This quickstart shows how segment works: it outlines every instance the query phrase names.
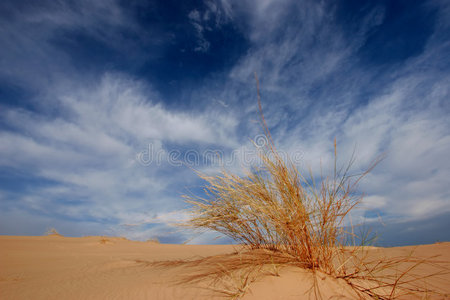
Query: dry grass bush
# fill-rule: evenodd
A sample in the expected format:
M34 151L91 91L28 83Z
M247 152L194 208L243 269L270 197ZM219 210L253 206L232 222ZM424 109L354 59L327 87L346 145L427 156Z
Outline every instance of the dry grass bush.
M295 260L302 263L303 267L332 274L338 273L333 262L336 255L336 248L342 247L346 237L343 227L344 217L362 200L352 193L358 181L365 173L353 181L347 173L348 169L341 175L337 172L333 179L325 178L317 188L313 177L308 183L293 164L284 162L271 145L270 151L260 154L264 165L243 177L224 171L218 176L199 175L208 183L206 189L207 199L188 199L189 203L194 205L193 216L189 223L194 227L211 229L228 236L252 249L265 249L288 254Z
M187 225L196 228L217 231L242 244L247 251L226 256L196 260L187 264L206 267L206 271L189 278L191 282L207 277L212 278L222 277L224 269L230 272L269 265L278 266L293 265L346 280L362 298L392 299L405 294L428 292L418 282L422 277L412 276L412 271L419 265L433 261L417 259L411 256L372 261L368 257L364 241L358 246L349 247L348 240L358 240L352 230L346 232L344 222L350 211L360 204L362 199L356 192L357 183L380 162L376 159L363 173L356 176L349 174L353 159L343 168L337 168L337 146L334 140L334 174L329 177L320 177L318 181L311 171L307 179L292 162L283 160L276 149L262 113L258 86L258 102L263 126L268 143L260 154L262 165L246 172L244 177L225 170L218 176L198 175L206 182L205 189L206 197L202 198L188 196L187 202L192 205L192 217ZM407 269L397 272L389 272L401 265L407 265ZM321 293L316 291L316 297Z
M151 239L147 239L146 242L157 244L160 244L159 240L156 238L149 238Z
M46 230L45 235L50 236L62 236L56 229L52 227L52 228L47 229L47 232Z

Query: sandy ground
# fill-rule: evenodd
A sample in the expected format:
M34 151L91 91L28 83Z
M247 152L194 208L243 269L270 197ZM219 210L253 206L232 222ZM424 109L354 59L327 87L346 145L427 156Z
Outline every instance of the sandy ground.
M247 281L244 273L229 273L224 269L223 282L214 284L201 278L194 282L182 282L182 279L196 274L200 268L188 268L180 264L156 265L152 262L184 260L234 252L235 247L230 245L175 245L130 241L123 238L105 237L92 237L72 238L57 236L29 237L21 236L0 236L0 299L223 299L227 294L229 299L307 299L316 299L315 294L310 290L314 279L309 271L291 267L264 271L264 276L249 277ZM370 250L373 257L405 255L415 248L415 256L424 257L440 255L437 260L450 262L450 242L415 247L375 248ZM356 297L345 281L319 275L318 284L323 299L349 299ZM450 274L427 279L427 283L445 294L435 299L450 299ZM426 274L434 271L432 266L422 266L415 271Z

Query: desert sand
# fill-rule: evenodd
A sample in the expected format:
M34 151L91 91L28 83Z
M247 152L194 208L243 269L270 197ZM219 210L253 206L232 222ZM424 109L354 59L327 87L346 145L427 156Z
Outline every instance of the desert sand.
M315 278L310 271L290 267L259 270L259 274L248 278L238 273L228 274L225 268L221 281L214 283L200 277L195 281L182 280L202 271L200 267L186 266L182 263L154 264L159 261L177 261L230 253L240 249L232 245L179 245L132 241L123 238L94 236L76 238L52 235L48 236L0 236L0 299L225 299L254 299L315 299L316 295L311 289ZM427 245L390 248L372 248L368 251L374 257L405 255L415 248L414 255L420 257L440 256L436 259L446 264L450 259L450 242ZM351 299L357 297L343 279L339 280L319 274L316 278L322 299ZM431 297L438 299L450 299L450 275L446 274L427 279L426 284L441 291L442 295ZM416 275L433 273L433 266L423 265L416 270Z

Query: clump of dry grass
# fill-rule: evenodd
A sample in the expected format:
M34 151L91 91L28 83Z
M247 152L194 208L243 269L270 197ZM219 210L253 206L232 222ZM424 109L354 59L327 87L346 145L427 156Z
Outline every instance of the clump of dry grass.
M250 250L243 261L241 255L238 261L229 258L226 265L228 269L239 269L246 265L266 265L269 261L273 265L293 265L347 279L347 256L353 257L345 249L345 243L350 233L344 230L344 218L362 200L354 192L357 183L368 171L354 179L348 174L349 167L341 172L336 171L333 178L323 178L317 186L313 177L308 182L292 163L283 161L271 143L269 150L260 154L263 165L242 177L224 170L219 176L198 175L208 183L205 188L206 198L188 198L187 202L193 205L192 216L189 225L193 227L214 230L232 238ZM206 273L199 276L205 278Z
M56 229L52 227L52 228L47 229L47 232L46 230L45 235L50 236L62 236Z
M348 247L348 240L355 240L354 232L345 230L344 221L349 212L363 200L356 192L357 183L380 162L376 160L361 174L353 177L349 172L354 158L343 168L337 168L337 145L334 139L334 172L332 176L322 177L316 183L316 177L310 172L308 178L302 174L292 162L284 160L277 152L264 118L262 111L258 87L258 102L263 126L268 143L260 154L262 166L246 172L244 177L225 170L219 176L198 175L207 182L204 189L207 197L202 198L187 196L187 202L192 204L192 217L187 225L196 228L214 230L232 238L250 250L251 260L246 256L246 262L255 265L265 265L268 261L276 265L294 265L314 271L319 271L335 277L344 279L363 297L367 296L379 299L390 299L400 295L423 291L419 285L415 284L420 278L406 276L418 265L429 262L411 257L403 257L393 258L382 261L371 261L366 258L364 245ZM400 264L411 263L411 268L392 274L388 272ZM231 258L227 268L239 268L243 263L241 258L239 264ZM253 250L265 250L257 252Z
M342 174L336 172L334 178L324 178L318 187L313 178L308 182L292 163L284 162L271 144L269 151L260 154L264 166L247 173L244 178L224 170L220 176L198 175L208 183L205 189L208 198L200 199L189 198L188 202L195 206L190 224L194 227L215 230L253 249L265 249L285 253L302 263L305 268L320 270L335 275L336 271L333 261L336 254L336 248L342 247L346 236L343 227L344 218L362 199L353 193L358 181L365 173L354 180L348 174L348 168Z
M159 244L161 243L159 242L158 238L149 238L151 239L147 239L146 242L150 243Z
M338 272L333 262L336 255L336 249L343 247L347 235L343 228L343 220L353 208L361 202L361 198L354 193L359 180L375 166L376 162L358 177L350 176L349 171L353 158L345 168L337 170L337 150L336 139L334 143L335 162L333 177L321 178L320 183L316 184L315 178L311 173L308 181L292 162L284 160L276 150L262 112L258 88L258 100L263 126L268 143L260 154L262 166L246 172L245 178L224 170L219 176L198 175L208 183L205 187L206 198L187 197L187 202L193 205L192 216L188 225L197 228L204 228L217 231L253 249L265 249L288 254L295 260L302 263L305 268L323 271L331 275Z
M113 243L111 240L105 237L102 237L99 241L100 244L106 244Z

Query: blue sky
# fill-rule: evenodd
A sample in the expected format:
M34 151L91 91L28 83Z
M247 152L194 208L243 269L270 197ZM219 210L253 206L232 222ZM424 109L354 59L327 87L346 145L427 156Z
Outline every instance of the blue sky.
M68 236L97 235L120 235L143 240L156 237L165 242L179 243L194 237L192 232L173 228L172 223L186 218L182 195L189 192L201 193L201 183L191 168L214 174L221 168L207 155L217 152L222 154L229 169L241 172L255 156L251 139L257 139L261 131L258 118L254 72L259 74L264 112L278 148L294 158L300 170L328 170L333 157L333 139L337 137L339 157L344 163L355 148L357 154L354 172L364 169L382 152L388 155L358 187L365 195L362 208L352 215L354 222L364 222L380 233L379 245L405 245L450 240L450 184L450 3L445 0L416 1L412 0L374 1L341 0L335 1L295 0L103 1L4 1L0 4L0 194L0 234L41 235L51 226ZM192 243L215 243L215 234L206 234L193 238Z

